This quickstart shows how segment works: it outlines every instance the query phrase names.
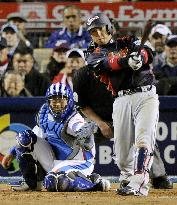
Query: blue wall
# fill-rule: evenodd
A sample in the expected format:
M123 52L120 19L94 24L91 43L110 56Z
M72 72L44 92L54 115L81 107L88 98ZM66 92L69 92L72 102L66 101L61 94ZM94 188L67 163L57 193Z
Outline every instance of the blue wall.
M35 124L35 116L40 107L45 101L44 97L26 98L0 98L0 153L5 154L8 148L14 139L15 134L19 131L27 128L28 127L32 128ZM167 174L172 175L177 175L177 97L160 97L160 118L158 128L158 135L157 139L159 146L162 158L164 161L167 173ZM97 146L97 151L95 167L95 171L102 175L109 176L114 176L119 175L119 171L117 167L114 163L112 159L112 149L113 141L107 141ZM19 175L17 163L14 161L15 171L10 171L4 170L0 165L0 175ZM4 147L4 143L7 145Z

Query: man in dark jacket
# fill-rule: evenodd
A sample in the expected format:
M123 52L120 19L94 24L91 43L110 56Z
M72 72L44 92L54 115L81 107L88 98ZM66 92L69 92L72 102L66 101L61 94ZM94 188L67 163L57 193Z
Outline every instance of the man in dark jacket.
M34 60L32 54L29 49L25 49L22 47L18 49L13 57L12 61L13 63L12 69L16 70L21 73L22 76L24 76L25 82L25 86L30 92L33 96L45 96L45 94L47 89L50 85L50 81L34 67Z
M164 57L160 64L158 66L154 67L154 72L156 77L158 81L157 86L157 93L160 95L177 95L177 35L172 35L167 38L167 39L165 47Z
M24 79L18 71L14 70L10 70L6 72L2 79L0 92L0 96L3 97L20 97L18 96L28 97L32 96L28 89L25 86Z

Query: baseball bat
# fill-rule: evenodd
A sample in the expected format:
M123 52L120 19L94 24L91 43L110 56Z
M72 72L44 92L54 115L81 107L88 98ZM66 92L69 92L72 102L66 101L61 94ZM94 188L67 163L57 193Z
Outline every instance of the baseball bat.
M141 50L148 39L150 33L153 26L152 20L150 19L149 19L146 24L144 28L144 30L142 36L140 45L138 49L137 56L140 55Z

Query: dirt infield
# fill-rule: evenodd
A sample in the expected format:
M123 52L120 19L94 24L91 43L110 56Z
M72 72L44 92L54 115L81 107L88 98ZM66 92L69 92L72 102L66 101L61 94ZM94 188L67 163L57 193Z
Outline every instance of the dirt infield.
M97 192L87 193L89 192L83 193L78 192L76 193L49 193L45 191L39 192L12 192L9 187L9 186L4 184L0 184L0 205L38 205L147 205L145 204L152 205L177 205L177 184L175 184L174 189L170 190L157 190L151 189L148 197L136 197L128 196L126 197L120 196L115 193L115 189L117 188L117 184L112 184L111 191L107 192Z

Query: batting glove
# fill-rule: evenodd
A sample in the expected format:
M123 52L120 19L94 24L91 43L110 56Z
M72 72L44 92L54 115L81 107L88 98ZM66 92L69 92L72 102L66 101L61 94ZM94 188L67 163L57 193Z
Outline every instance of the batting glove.
M141 55L137 55L137 54L138 53L135 52L131 53L129 58L128 61L128 65L134 70L138 70L142 67L143 63L143 59Z

